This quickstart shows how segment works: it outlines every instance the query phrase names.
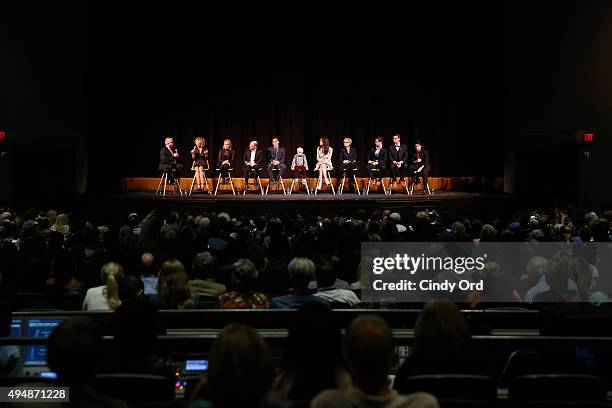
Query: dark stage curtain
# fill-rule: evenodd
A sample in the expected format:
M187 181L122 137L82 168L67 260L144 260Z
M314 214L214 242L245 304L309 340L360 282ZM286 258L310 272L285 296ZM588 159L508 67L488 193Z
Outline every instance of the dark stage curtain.
M215 166L217 152L226 137L231 140L240 160L250 140L257 140L262 148L270 147L272 136L279 136L286 150L288 165L298 146L303 146L313 169L319 137L329 137L337 161L343 137L350 137L358 153L360 175L364 175L368 149L374 146L374 137L383 136L386 147L391 144L391 136L397 131L402 137L402 143L412 144L417 137L431 154L432 176L497 176L501 175L503 122L498 120L494 99L481 94L485 91L457 82L445 83L428 78L422 80L343 78L315 78L299 73L273 73L235 78L227 73L217 79L211 77L207 82L194 84L182 81L149 88L143 83L133 89L130 98L116 101L120 106L114 106L112 119L100 118L101 122L90 121L96 130L116 139L119 145L117 151L119 160L107 161L115 153L90 142L90 165L95 168L90 177L90 186L110 189L119 185L118 180L123 177L157 176L159 150L166 136L173 136L186 168L191 166L190 150L195 137L204 136Z

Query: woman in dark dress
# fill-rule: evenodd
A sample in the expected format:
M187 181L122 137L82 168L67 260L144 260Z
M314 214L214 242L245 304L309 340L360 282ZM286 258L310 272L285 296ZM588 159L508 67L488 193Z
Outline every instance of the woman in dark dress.
M205 185L205 171L209 169L208 154L208 150L205 146L205 140L201 137L195 138L195 146L192 150L191 153L193 161L193 165L192 168L195 172L197 188L199 190L203 190Z
M218 155L218 167L225 181L229 181L228 170L233 167L235 156L231 141L229 139L225 139L223 144L223 148L219 150Z

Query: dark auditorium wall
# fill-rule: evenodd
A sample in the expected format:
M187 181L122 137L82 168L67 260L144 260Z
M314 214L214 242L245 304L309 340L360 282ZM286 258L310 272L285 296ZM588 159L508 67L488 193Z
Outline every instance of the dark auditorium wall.
M508 134L506 146L505 187L506 192L518 192L536 199L555 200L559 205L568 202L585 206L598 206L604 202L612 203L612 193L608 182L612 152L612 41L612 5L609 1L518 2L513 4L510 22L508 82L509 86L508 121ZM574 131L587 128L597 130L596 142L588 147L561 141L559 137L565 133L569 139ZM589 152L590 158L585 158L585 152Z
M84 191L86 186L87 170L85 151L86 110L83 89L84 80L81 59L81 12L78 5L61 2L3 2L0 6L0 129L8 132L8 139L0 145L0 151L5 152L4 159L0 159L0 202L27 204L46 202L59 202L71 194Z

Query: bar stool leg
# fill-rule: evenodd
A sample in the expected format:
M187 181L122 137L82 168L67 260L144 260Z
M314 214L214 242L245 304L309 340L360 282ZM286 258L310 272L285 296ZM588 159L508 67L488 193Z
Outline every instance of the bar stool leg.
M260 190L261 195L263 196L264 194L264 190L259 175L257 175L257 180Z
M191 196L192 195L192 191L195 183L196 177L195 173L192 179L192 181L188 194L188 196Z
M161 195L162 191L162 187L164 179L164 177L165 173L162 173L158 187L158 189L156 191L156 195Z
M355 184L355 188L359 197L361 194L358 183L357 179L355 174L353 172L353 180Z
M233 195L236 195L233 183L233 178L232 180L231 172L228 172L228 174L229 180Z
M215 197L217 194L218 190L221 179L221 173L219 173L219 174L216 185L214 193Z

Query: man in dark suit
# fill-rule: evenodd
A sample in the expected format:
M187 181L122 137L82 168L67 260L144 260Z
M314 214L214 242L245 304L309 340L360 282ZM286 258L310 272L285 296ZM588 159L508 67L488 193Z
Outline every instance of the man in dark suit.
M279 180L275 180L273 170L278 169L279 171L279 177L282 177L286 169L285 160L285 149L279 146L280 141L278 137L274 137L272 140L272 146L267 148L267 158L268 164L267 168L270 182L276 182Z
M401 144L401 138L399 134L395 134L393 137L393 145L389 149L388 154L391 168L392 182L396 183L396 178L399 177L402 185L405 185L404 177L408 166L408 153L406 144Z
M410 173L415 177L415 184L419 184L419 175L422 175L423 179L423 187L426 188L428 180L428 172L430 171L429 156L427 150L423 149L420 140L415 141L414 149L411 154L409 168Z
M183 165L177 162L178 157L179 159L179 154L176 148L174 148L174 143L173 138L167 137L165 140L165 146L161 148L160 153L160 157L159 170L164 172L167 171L168 173L168 178L172 179L175 175L174 173L178 173L182 170ZM177 178L179 174L176 174Z
M370 149L368 157L367 171L369 178L373 179L376 178L376 184L380 186L381 179L384 175L387 163L387 150L383 146L383 138L378 136L375 140L375 147ZM372 170L373 169L378 169L376 176Z
M259 170L263 168L264 162L264 158L263 151L257 148L258 144L257 141L251 141L248 148L245 152L243 156L244 167L243 168L243 172L245 180L245 191L248 187L248 183L251 173L255 179L259 174Z

